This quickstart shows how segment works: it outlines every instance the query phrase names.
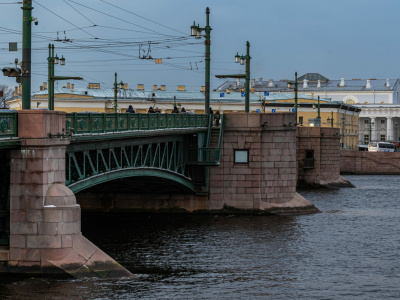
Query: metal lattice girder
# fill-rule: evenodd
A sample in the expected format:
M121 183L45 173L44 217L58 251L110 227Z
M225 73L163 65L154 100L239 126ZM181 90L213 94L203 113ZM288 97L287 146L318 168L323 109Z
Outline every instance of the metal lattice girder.
M185 177L184 138L179 135L174 137L168 137L153 139L132 140L131 143L106 142L97 144L74 145L67 147L67 164L66 185L70 185L75 184L80 181L100 176L104 179L104 174L126 169L142 169L151 168L156 173L161 170L171 172ZM98 182L94 179L93 182Z

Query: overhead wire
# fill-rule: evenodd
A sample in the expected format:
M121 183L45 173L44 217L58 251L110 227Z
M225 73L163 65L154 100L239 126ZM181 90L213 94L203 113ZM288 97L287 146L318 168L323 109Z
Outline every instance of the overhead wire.
M164 27L169 29L186 35L188 33L185 33L181 31L177 30L162 24L147 18L140 15L127 10L117 6L118 5L112 4L104 0L98 0L116 8L126 12L128 13L136 16L146 20L148 21Z
M159 32L145 27L120 18L104 12L98 10L91 7L85 5L72 0L67 0L81 6L99 13L110 17L126 23L136 26L140 28L148 30L159 34L162 35L169 36L165 34Z
M77 28L80 28L81 31L95 38L97 37L95 36L83 29L77 26L71 22L62 17L49 9L40 4L39 1L36 0L35 3L42 7L44 9L55 15L61 19Z

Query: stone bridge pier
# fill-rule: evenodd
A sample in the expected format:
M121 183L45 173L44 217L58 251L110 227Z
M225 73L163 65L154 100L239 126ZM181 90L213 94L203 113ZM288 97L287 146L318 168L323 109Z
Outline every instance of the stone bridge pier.
M21 143L21 148L10 152L11 185L10 190L10 245L8 255L8 261L0 264L0 271L6 272L43 274L47 273L69 275L76 277L94 277L107 278L132 276L132 274L84 237L81 232L81 208L76 202L75 196L70 189L65 186L65 155L66 147L69 143L68 137L60 137L65 127L65 113L53 111L35 110L23 110L18 112L18 133Z

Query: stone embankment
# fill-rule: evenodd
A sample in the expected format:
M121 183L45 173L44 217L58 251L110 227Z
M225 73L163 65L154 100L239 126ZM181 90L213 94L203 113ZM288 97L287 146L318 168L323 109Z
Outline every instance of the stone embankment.
M390 153L386 152L377 152L355 151L340 151L340 155L341 159L340 164L340 170L341 174L348 174L389 175L400 174L400 152L394 152Z

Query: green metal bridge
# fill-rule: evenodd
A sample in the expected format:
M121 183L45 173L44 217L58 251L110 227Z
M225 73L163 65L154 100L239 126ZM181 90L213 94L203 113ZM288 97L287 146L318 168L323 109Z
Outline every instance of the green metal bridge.
M136 189L144 182L157 182L158 192L173 192L177 190L201 195L208 194L208 166L219 165L221 143L223 131L223 116L221 116L221 127L219 127L217 137L212 136L212 119L207 115L181 114L165 114L73 113L66 115L66 122L65 131L57 135L48 136L52 138L70 139L70 143L67 147L65 160L66 184L74 193L87 189L110 185L119 188L118 182L133 182ZM20 141L18 135L17 112L0 112L0 158L1 162L0 175L1 179L0 186L0 246L8 243L10 202L9 198L10 176L10 167L9 150L20 148Z

